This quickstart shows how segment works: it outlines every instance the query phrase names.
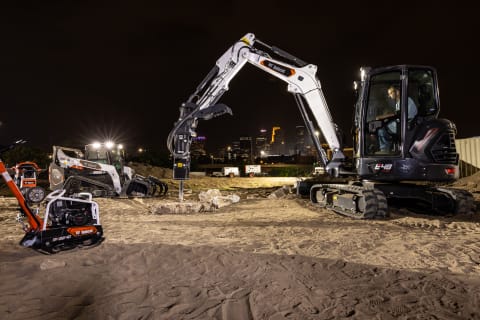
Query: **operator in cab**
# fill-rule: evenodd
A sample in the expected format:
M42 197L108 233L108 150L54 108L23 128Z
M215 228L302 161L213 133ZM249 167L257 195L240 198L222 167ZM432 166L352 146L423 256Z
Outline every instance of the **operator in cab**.
M388 98L394 103L389 104L389 112L388 110L382 114L377 116L375 120L382 120L389 119L378 131L379 153L383 153L387 154L393 152L393 138L398 136L399 131L398 128L400 124L400 106L401 108L400 100L401 96L400 89L394 85L388 86L387 92ZM408 97L408 119L410 120L414 118L417 114L417 107L414 102L412 98Z

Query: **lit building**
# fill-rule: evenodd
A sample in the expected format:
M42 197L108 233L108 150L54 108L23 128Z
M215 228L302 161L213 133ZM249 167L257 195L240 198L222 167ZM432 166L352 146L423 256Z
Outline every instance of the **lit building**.
M270 151L270 147L268 133L266 129L260 129L260 131L258 135L255 139L255 157L262 157L269 153Z
M261 137L256 137L255 142L255 155L256 157L260 157L264 155L268 152L270 151L270 146L266 137L265 137L259 136Z
M279 155L286 154L287 152L287 148L285 142L285 132L278 126L274 126L272 129L271 139L270 144L270 154L275 154Z
M192 157L199 157L204 156L207 154L205 148L206 140L207 140L205 136L198 136L192 138L192 143L190 149Z
M253 144L252 137L246 136L242 136L244 137L240 137L240 146L239 144L240 150L240 157L245 160L248 161L253 162Z
M296 126L296 132L295 153L298 155L316 155L316 150L313 143L312 139L309 134L307 128L304 126Z

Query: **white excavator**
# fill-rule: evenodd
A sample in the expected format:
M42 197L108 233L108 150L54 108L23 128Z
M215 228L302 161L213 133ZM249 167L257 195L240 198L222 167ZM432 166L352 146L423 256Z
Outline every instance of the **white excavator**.
M362 67L360 81L354 81L357 98L355 105L353 130L354 152L352 158L346 158L337 126L333 121L316 73L318 68L278 48L267 44L255 38L254 34L248 33L233 45L217 60L216 64L180 109L180 115L168 137L167 145L174 158L173 178L180 181L179 199L183 200L183 181L189 179L190 157L190 146L200 120L206 120L225 114L233 114L228 106L217 102L229 88L229 83L242 68L248 63L287 83L287 91L292 93L326 171L332 178L341 178L342 183L304 182L303 187L313 203L350 217L363 219L382 218L388 216L388 203L401 202L406 206L440 214L470 214L476 211L473 196L467 191L440 186L458 179L458 154L455 147L456 127L451 121L439 118L439 98L436 69L427 66L401 65L372 69ZM316 127L320 130L331 152L330 158L315 134Z

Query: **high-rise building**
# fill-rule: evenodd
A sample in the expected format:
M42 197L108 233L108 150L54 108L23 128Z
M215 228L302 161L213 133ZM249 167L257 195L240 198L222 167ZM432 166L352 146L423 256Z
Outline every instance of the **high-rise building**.
M269 153L270 151L270 140L269 136L268 131L267 129L260 129L258 135L255 139L255 157L262 157Z
M197 136L192 138L192 143L190 149L192 157L197 157L204 156L207 154L205 148L206 140L207 140L205 136Z
M286 154L287 152L287 147L285 143L285 132L278 126L274 126L273 128L272 126L272 131L270 145L270 153L279 155Z
M253 144L252 137L248 136L242 136L244 137L240 137L240 157L245 160L251 162L253 162L254 155L253 154Z
M267 137L263 136L264 137L260 136L255 138L255 157L261 157L265 155L266 153L270 151L270 146L268 142Z
M295 153L298 155L316 155L316 150L314 146L313 141L306 127L301 125L297 126L296 127L296 132Z

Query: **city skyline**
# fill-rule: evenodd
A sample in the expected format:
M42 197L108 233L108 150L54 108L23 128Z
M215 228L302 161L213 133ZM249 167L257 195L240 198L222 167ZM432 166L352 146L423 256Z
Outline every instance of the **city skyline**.
M304 125L296 125L295 135L288 135L278 126L272 126L270 130L262 128L257 131L257 135L242 135L237 137L233 137L230 142L218 148L208 148L208 136L200 135L194 138L191 149L192 157L213 155L221 158L226 157L226 153L239 154L246 154L251 158L265 157L273 155L312 155L316 156L317 153L314 147L312 140ZM320 134L317 130L315 133Z

